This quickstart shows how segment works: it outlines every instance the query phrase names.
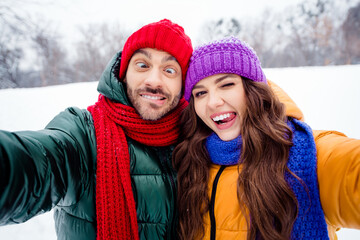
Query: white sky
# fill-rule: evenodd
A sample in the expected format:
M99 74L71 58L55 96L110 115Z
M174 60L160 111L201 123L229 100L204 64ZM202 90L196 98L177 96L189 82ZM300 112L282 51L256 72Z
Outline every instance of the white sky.
M307 1L313 2L317 0L202 0L0 0L0 8L2 2L13 7L15 11L25 14L29 14L32 20L47 27L50 32L55 32L58 36L62 37L61 42L67 49L70 57L74 50L74 44L82 38L79 29L81 27L86 29L89 25L95 23L99 24L103 23L114 24L119 24L121 29L131 33L146 24L167 18L180 25L185 29L186 34L191 37L194 48L198 44L202 34L201 29L205 22L234 17L239 20L245 20L248 18L256 18L261 16L265 9L269 9L274 13L283 14L287 8L295 7L300 3ZM338 12L352 5L360 0L333 0L337 5ZM28 64L34 60L34 52L29 50L25 52L26 61L21 62L21 68L25 69L29 68Z
M118 22L124 27L130 30L134 30L145 24L167 18L183 26L187 34L192 38L197 37L197 33L204 22L210 20L217 20L223 17L229 17L236 16L237 18L254 17L259 16L265 8L269 8L278 11L282 10L289 6L294 6L304 0L250 0L245 1L241 0L64 0L60 1L50 0L22 0L29 3L26 9L31 9L32 13L38 13L38 18L53 21L53 25L62 32L72 33L77 26L86 25L90 23L113 22Z

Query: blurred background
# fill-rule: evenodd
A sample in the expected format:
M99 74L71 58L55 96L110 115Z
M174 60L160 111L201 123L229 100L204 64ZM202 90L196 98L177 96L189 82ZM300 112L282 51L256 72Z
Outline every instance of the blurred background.
M360 139L360 112L356 106L360 101L360 0L262 0L252 1L230 0L154 0L150 1L144 0L131 1L121 0L61 0L0 0L0 129L13 131L26 129L33 130L41 129L59 112L70 106L85 108L95 102L98 94L96 90L97 82L107 63L116 52L121 50L126 39L135 30L145 24L167 18L183 26L186 33L191 37L194 46L213 40L232 35L241 38L254 48L262 63L266 76L282 87L294 100L305 114L305 120L315 129L333 129L341 131L351 137ZM56 239L53 217L51 212L36 217L24 224L0 227L0 239L18 240L23 239L45 240ZM338 232L339 240L347 240L360 239L360 230L343 229Z
M224 0L220 1L212 0L155 0L151 1L143 0L130 1L120 0L64 0L60 1L50 0L0 0L0 88L29 87L53 85L75 82L97 81L107 63L114 53L122 49L124 42L132 32L145 24L167 18L183 26L187 34L191 37L194 46L226 36L234 35L249 43L256 51L264 68L356 64L360 64L360 0L262 0L254 1Z

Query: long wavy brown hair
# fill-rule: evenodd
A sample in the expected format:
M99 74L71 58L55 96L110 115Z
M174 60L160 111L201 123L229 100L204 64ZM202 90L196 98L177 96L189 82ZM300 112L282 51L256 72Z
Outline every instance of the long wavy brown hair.
M264 239L269 240L290 239L293 225L297 216L298 204L294 194L285 179L286 172L296 177L287 167L290 147L292 146L292 132L286 123L285 107L277 98L267 84L259 83L242 77L246 98L246 107L241 126L241 133L243 141L240 160L241 170L238 177L237 195L243 213L246 217L248 225L247 239ZM180 239L187 239L202 238L204 234L203 216L208 213L209 205L208 185L210 160L204 144L205 139L210 135L211 131L196 114L194 106L194 101L191 96L189 105L184 111L181 118L182 131L180 137L180 142L173 152L173 164L178 173L178 187L179 231Z

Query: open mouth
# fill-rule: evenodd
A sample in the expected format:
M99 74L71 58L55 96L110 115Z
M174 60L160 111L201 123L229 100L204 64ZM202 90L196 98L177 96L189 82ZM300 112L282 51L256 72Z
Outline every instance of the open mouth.
M146 99L155 100L164 100L167 98L160 96L148 95L142 94L139 96L146 98Z
M216 124L221 125L225 124L231 121L236 117L236 113L232 112L233 113L229 113L218 115L212 118L212 119Z

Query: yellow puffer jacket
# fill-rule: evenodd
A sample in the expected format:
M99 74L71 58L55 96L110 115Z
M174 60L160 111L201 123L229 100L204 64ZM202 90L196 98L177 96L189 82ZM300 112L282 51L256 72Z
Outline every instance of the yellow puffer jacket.
M343 227L346 228L356 228L360 230L360 140L347 138L344 134L334 131L313 131L317 150L318 166L318 178L320 195L320 199L328 226L329 236L331 240L337 239L335 231ZM238 166L230 166L225 168L218 180L215 200L214 211L216 222L216 239L238 239L236 240L246 239L247 231L247 226L245 218L241 213L236 194L237 188ZM269 84L282 103L286 104L286 109L287 115L303 121L303 115L301 111L286 93L274 83L269 82ZM209 196L210 198L214 179L220 168L220 165L212 165L210 169ZM205 235L204 239L210 239L210 235L211 227L209 213L205 218Z

